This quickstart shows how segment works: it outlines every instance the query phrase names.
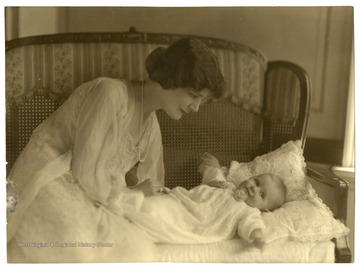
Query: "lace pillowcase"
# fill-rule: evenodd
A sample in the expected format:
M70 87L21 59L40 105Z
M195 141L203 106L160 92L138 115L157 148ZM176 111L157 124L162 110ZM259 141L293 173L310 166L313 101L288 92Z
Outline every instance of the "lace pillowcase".
M306 178L306 166L301 147L301 140L296 141L290 141L279 148L269 153L256 157L253 161L246 163L239 163L233 160L231 163L228 175L227 180L237 183L239 183L253 176L265 173L277 174L282 178L287 190L287 195L286 200L289 201L307 199L312 193L311 186Z
M330 240L333 238L338 238L346 235L349 233L349 229L342 223L333 217L331 213L318 198L312 198L305 200L288 202L278 209L272 212L266 212L261 214L265 224L264 239L265 242L271 242L278 239L285 238L292 240L296 240L304 242Z
M263 218L266 225L264 241L268 242L285 237L295 239L302 241L311 241L322 240L341 237L349 233L349 229L339 221L334 218L332 213L328 207L319 199L315 191L306 177L306 165L301 147L301 140L291 141L284 144L279 148L269 153L257 157L252 161L247 163L231 162L227 180L233 182L237 185L241 182L253 176L265 173L269 173L276 174L282 177L287 190L286 203L280 208L272 212L262 213Z

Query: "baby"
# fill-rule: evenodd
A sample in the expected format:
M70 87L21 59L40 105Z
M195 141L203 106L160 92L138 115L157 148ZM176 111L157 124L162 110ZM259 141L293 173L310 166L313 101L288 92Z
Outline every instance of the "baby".
M204 155L198 171L203 175L203 184L189 190L179 187L173 188L169 193L162 195L145 197L143 202L137 211L124 212L126 217L132 222L146 231L155 242L162 243L184 244L205 243L215 242L233 238L237 235L259 247L263 246L263 231L265 227L261 217L261 211L273 210L281 206L285 200L285 188L280 179L270 174L259 175L242 182L237 186L231 182L227 182L215 157L211 155Z
M233 182L228 182L225 177L227 172L220 164L216 157L208 153L204 153L200 158L201 162L198 168L199 173L203 176L202 183L210 186L222 188L234 188L234 198L238 200L244 200L246 204L252 207L255 207L262 211L272 211L278 208L285 203L286 189L282 179L278 176L270 174L264 174L256 176L242 182L238 186Z
M271 174L263 174L255 176L241 182L238 186L233 182L228 182L226 179L227 168L221 167L219 162L216 157L208 153L204 153L200 158L201 162L198 168L199 173L203 176L202 180L202 184L206 184L210 186L221 188L229 188L234 190L234 198L239 201L244 201L248 206L259 209L261 211L272 211L278 208L285 203L286 195L286 189L282 179L279 176ZM254 230L251 237L254 241L255 245L259 246L262 245L262 230Z

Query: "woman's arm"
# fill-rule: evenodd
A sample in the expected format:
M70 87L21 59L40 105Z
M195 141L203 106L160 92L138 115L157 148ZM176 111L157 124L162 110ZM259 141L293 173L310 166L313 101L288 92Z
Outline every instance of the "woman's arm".
M132 177L134 181L136 176L136 185L131 188L140 190L147 196L166 193L170 190L165 187L163 153L163 149L161 132L159 124L155 113L150 115L151 119L150 134L149 142L145 153L144 160L140 161L138 167L133 172L137 175ZM129 174L129 179L131 177Z
M124 114L125 105L128 98L125 90L119 89L120 85L115 84L112 80L100 78L96 80L91 89L87 92L78 114L76 116L74 125L75 131L75 135L73 149L73 156L71 164L72 174L79 180L79 184L85 189L90 198L105 205L111 189L111 175L106 166L107 160L114 155L117 148L117 143L119 124L118 115Z

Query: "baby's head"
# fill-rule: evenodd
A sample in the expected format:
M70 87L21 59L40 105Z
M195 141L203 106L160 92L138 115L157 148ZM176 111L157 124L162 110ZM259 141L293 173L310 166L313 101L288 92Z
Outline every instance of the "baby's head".
M257 208L263 211L270 211L274 210L278 208L285 203L286 195L286 188L283 182L280 177L272 174L263 174L256 176L252 177L245 181L240 184L237 190L245 194L245 198L244 200L247 205Z

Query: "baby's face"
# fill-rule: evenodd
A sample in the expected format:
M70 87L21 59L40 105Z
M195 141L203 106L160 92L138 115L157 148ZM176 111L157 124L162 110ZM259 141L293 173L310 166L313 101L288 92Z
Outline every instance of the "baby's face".
M277 208L283 204L285 194L283 190L280 186L275 180L279 179L274 178L269 174L263 174L251 178L241 183L238 189L244 193L246 198L244 200L248 206L257 208L261 210L273 210Z

